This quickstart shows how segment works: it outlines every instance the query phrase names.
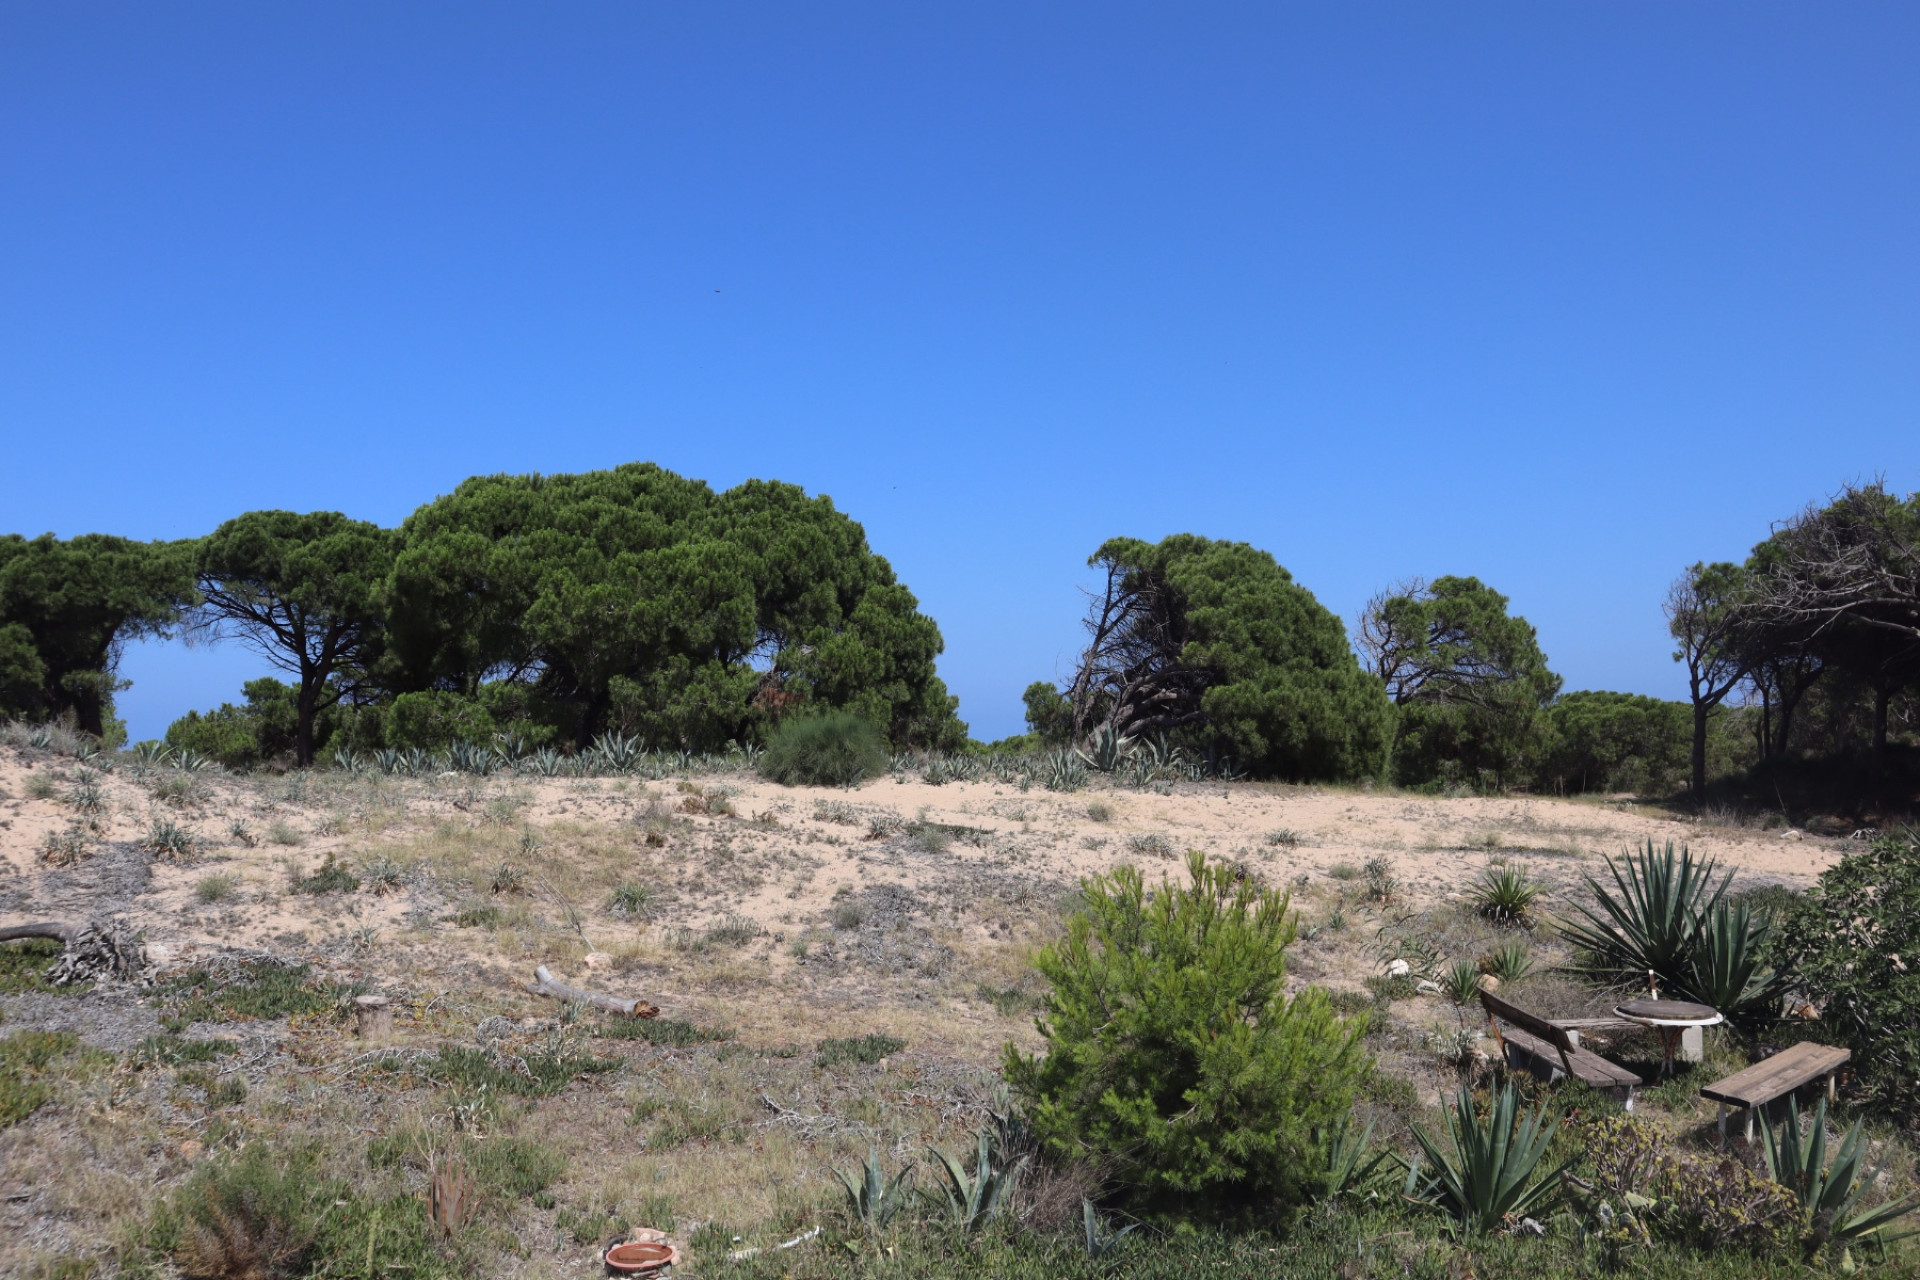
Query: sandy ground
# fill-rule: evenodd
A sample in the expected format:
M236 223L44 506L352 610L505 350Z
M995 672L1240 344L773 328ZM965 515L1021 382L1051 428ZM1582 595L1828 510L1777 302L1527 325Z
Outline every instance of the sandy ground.
M186 774L118 760L105 771L47 751L0 746L0 924L120 917L144 933L151 959L177 973L238 950L311 963L316 978L368 987L395 1002L393 1050L420 1054L512 1036L529 1048L569 1030L564 1008L527 990L539 963L583 987L657 1003L665 1017L725 1030L722 1042L683 1046L594 1038L622 1067L500 1116L501 1130L549 1145L567 1160L548 1202L504 1206L497 1225L516 1242L487 1274L546 1278L591 1270L593 1229L565 1225L617 1207L624 1221L672 1216L682 1233L723 1221L761 1243L793 1234L833 1194L830 1173L878 1146L900 1161L923 1157L928 1143L963 1145L994 1095L1004 1046L1039 1047L1034 947L1057 933L1081 877L1127 863L1175 877L1186 849L1237 862L1256 881L1292 892L1304 933L1290 954L1290 984L1320 983L1366 1005L1382 938L1412 914L1451 960L1475 956L1495 933L1455 901L1489 864L1520 861L1547 889L1546 915L1557 913L1610 853L1669 839L1738 872L1740 884L1805 884L1851 845L1801 832L1706 824L1628 800L1452 799L1260 784L1184 784L1156 792L1093 786L1073 794L889 776L850 790L780 788L741 771L652 780ZM100 1249L206 1158L213 1134L302 1133L324 1140L342 1170L367 1177L367 1144L377 1135L448 1132L446 1092L374 1074L349 1019L322 1015L190 1026L185 1033L237 1046L218 1071L246 1082L244 1103L218 1102L192 1068L143 1069L137 1048L179 1004L164 988L0 996L5 1029L70 1030L117 1065L77 1076L55 1103L0 1133L0 1274ZM1367 1047L1414 1090L1397 1108L1428 1106L1445 1085L1428 1041L1468 1016L1430 992L1376 1006ZM1552 975L1550 929L1526 937L1542 967L1525 997L1558 1014L1603 997ZM878 1033L907 1044L878 1063L828 1068L814 1061L820 1040ZM1365 899L1368 862L1397 883L1389 905ZM418 1168L378 1175L420 1193ZM315 881L329 861L358 883Z
M155 959L170 963L229 946L341 956L399 978L447 967L476 966L495 984L523 984L534 960L583 975L589 950L614 959L595 985L671 1007L729 986L725 964L678 975L645 960L705 950L697 944L716 927L755 937L735 958L733 980L762 1005L791 983L804 995L834 969L798 946L815 937L833 949L837 905L851 899L915 939L891 958L899 968L928 946L966 951L1019 940L1022 919L1050 916L1080 877L1129 863L1173 875L1185 849L1237 860L1264 883L1296 886L1303 909L1328 876L1385 858L1416 908L1458 894L1491 860L1521 860L1553 890L1570 890L1606 856L1649 841L1682 843L1740 873L1741 883L1808 884L1847 844L1797 831L1711 826L1626 799L1440 798L1261 784L1183 784L1162 794L1095 787L1068 795L987 782L932 784L888 777L848 790L776 787L744 772L662 781L446 776L416 780L320 774L273 779L137 770L90 771L68 759L0 751L0 924L120 914L145 933ZM88 775L102 798L84 852L71 867L49 864L46 842L89 817L74 802ZM299 894L292 887L331 857L368 882L355 894ZM188 857L155 856L142 846L156 822L191 832L196 850ZM470 906L503 908L508 931L449 928L449 919ZM649 901L637 918L609 905L621 883L642 886ZM203 901L209 876L234 882L226 897ZM495 893L501 863L517 870L519 884ZM368 870L385 866L392 883L375 885Z

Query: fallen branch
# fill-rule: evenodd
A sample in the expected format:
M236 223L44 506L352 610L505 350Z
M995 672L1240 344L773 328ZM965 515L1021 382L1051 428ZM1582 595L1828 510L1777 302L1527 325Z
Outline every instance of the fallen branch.
M652 1018L658 1015L659 1009L646 1001L638 999L624 999L601 993L587 991L559 982L545 966L538 966L535 971L534 991L540 995L568 1002L578 1001L595 1008L629 1018Z
M79 930L75 926L53 922L41 922L0 928L0 942L5 942L26 939L44 939L58 941L64 944L70 943Z
M0 942L28 939L44 939L62 942L63 952L48 971L48 981L60 987L82 981L121 981L139 983L150 981L151 969L141 938L121 920L104 919L77 926L56 922L40 922L0 928Z

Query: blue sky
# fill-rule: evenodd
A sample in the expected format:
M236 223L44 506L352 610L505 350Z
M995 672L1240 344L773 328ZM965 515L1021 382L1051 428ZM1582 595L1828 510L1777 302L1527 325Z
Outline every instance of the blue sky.
M645 458L724 487L761 475L833 495L919 595L948 641L942 669L978 737L1018 731L1021 688L1071 665L1088 555L1105 537L1192 531L1264 546L1344 618L1380 586L1409 574L1475 573L1511 596L1569 685L1680 694L1657 606L1684 563L1739 555L1777 519L1855 477L1920 488L1920 10L1909 4L791 5L706 4L44 5L0 4L0 530L183 537L250 507L329 508L389 524L472 473L581 470ZM137 737L227 697L259 666L242 649L133 648L122 703Z

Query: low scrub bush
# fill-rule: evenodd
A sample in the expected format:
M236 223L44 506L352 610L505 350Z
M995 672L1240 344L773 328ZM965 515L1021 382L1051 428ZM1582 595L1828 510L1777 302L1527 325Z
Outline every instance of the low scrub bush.
M906 1041L884 1034L875 1033L860 1037L822 1040L816 1045L816 1066L827 1067L846 1065L872 1065L901 1051L906 1047Z
M56 987L47 980L46 971L65 949L61 943L47 939L29 939L0 944L0 995L13 995L31 992L79 994L91 989L91 984L76 984L65 987Z
M730 1029L709 1027L681 1020L656 1018L643 1019L633 1018L603 1024L596 1033L602 1039L638 1040L665 1047L691 1047L699 1044L723 1042L733 1039L734 1034Z
M54 1099L56 1091L54 1078L60 1070L89 1066L108 1055L81 1048L77 1037L71 1032L21 1031L0 1039L0 1128L17 1123Z
M296 878L292 886L295 892L315 896L331 893L352 893L360 887L360 880L344 865L337 861L334 854L328 852L319 868L309 875Z
M1048 1052L1033 1056L1008 1045L1004 1068L1042 1148L1063 1161L1094 1157L1111 1163L1117 1181L1153 1208L1228 1211L1254 1201L1296 1203L1308 1196L1319 1138L1348 1112L1369 1066L1357 1043L1364 1028L1339 1019L1319 987L1287 999L1285 952L1296 936L1287 896L1264 889L1195 853L1188 856L1188 884L1163 880L1150 897L1140 872L1128 866L1083 882L1080 908L1069 919L1065 936L1040 950L1035 965L1051 984L1042 1025Z
M869 722L849 712L827 711L790 718L772 732L757 767L762 776L782 785L849 786L885 772L891 759L880 731Z
M621 1065L618 1059L599 1058L566 1046L544 1051L532 1051L511 1059L491 1051L456 1045L444 1045L433 1058L418 1059L394 1057L385 1064L390 1071L474 1095L483 1090L495 1096L508 1095L527 1098L548 1097L565 1089L577 1076L615 1071Z
M171 1005L168 1017L182 1027L193 1022L269 1020L291 1015L324 1013L335 1009L363 989L357 986L318 980L305 963L285 964L269 961L252 961L220 974L197 968L168 980L161 990Z
M188 1280L282 1280L311 1275L405 1275L411 1280L435 1280L458 1272L435 1248L428 1230L425 1201L408 1193L389 1198L372 1197L342 1178L327 1175L314 1148L286 1149L255 1140L236 1153L218 1156L201 1164L187 1183L160 1204L144 1232L142 1253L169 1260Z

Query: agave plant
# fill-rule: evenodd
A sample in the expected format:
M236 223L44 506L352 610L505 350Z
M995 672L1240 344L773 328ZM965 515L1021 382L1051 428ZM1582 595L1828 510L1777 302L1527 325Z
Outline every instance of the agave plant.
M1766 1124L1764 1150L1770 1177L1793 1192L1805 1213L1808 1229L1806 1244L1809 1257L1826 1244L1874 1241L1883 1244L1914 1233L1887 1234L1892 1223L1920 1207L1920 1196L1912 1195L1863 1210L1858 1207L1865 1193L1878 1181L1879 1169L1861 1176L1866 1153L1861 1123L1856 1122L1842 1140L1830 1166L1826 1164L1827 1132L1826 1100L1821 1098L1807 1132L1803 1134L1798 1103L1790 1097L1788 1116L1777 1132Z
M213 767L214 762L210 757L190 749L183 748L175 751L172 762L175 768L187 773L194 773Z
M496 758L491 747L464 741L457 741L451 744L448 753L448 763L453 771L483 776L490 774L495 766Z
M374 757L374 766L383 773L390 776L402 772L404 765L403 757L398 750L387 748L375 750Z
M593 741L592 750L607 770L616 773L629 773L638 762L643 753L641 745L637 740L620 733L604 732Z
M164 743L154 740L148 740L137 744L132 750L137 764L147 767L160 767L170 763L173 753L171 748Z
M1535 1177L1558 1124L1545 1121L1545 1109L1522 1116L1512 1084L1497 1091L1485 1118L1475 1112L1470 1091L1462 1086L1451 1109L1444 1110L1446 1147L1417 1125L1412 1133L1432 1171L1424 1173L1417 1163L1409 1174L1409 1199L1442 1210L1450 1219L1450 1230L1464 1238L1482 1235L1512 1219L1535 1215L1551 1207L1560 1195L1560 1169Z
M1356 1132L1350 1115L1345 1115L1325 1139L1325 1164L1316 1173L1315 1199L1327 1201L1366 1190L1378 1183L1397 1161L1388 1151L1372 1149L1373 1123Z
M1043 759L1038 774L1040 783L1049 791L1070 792L1078 790L1086 784L1088 773L1087 769L1077 752L1062 750L1047 754Z
M967 1233L977 1230L1003 1207L1026 1161L1026 1156L1019 1157L1005 1168L995 1169L993 1165L993 1139L989 1128L982 1127L977 1136L977 1150L974 1171L970 1176L958 1160L935 1148L929 1148L937 1161L944 1181L939 1187L953 1220Z
M889 1181L881 1167L877 1149L870 1149L869 1157L864 1166L851 1172L834 1170L846 1196L849 1214L856 1222L869 1229L883 1228L906 1204L911 1182L912 1167L904 1168Z
M1111 725L1102 725L1097 728L1089 738L1086 746L1076 751L1081 760L1095 770L1105 773L1112 773L1118 770L1130 753L1133 745L1133 738L1119 734Z
M1086 1251L1089 1259L1099 1261L1114 1250L1125 1237L1138 1228L1139 1223L1130 1223L1117 1230L1110 1229L1091 1201L1083 1199L1083 1232Z

